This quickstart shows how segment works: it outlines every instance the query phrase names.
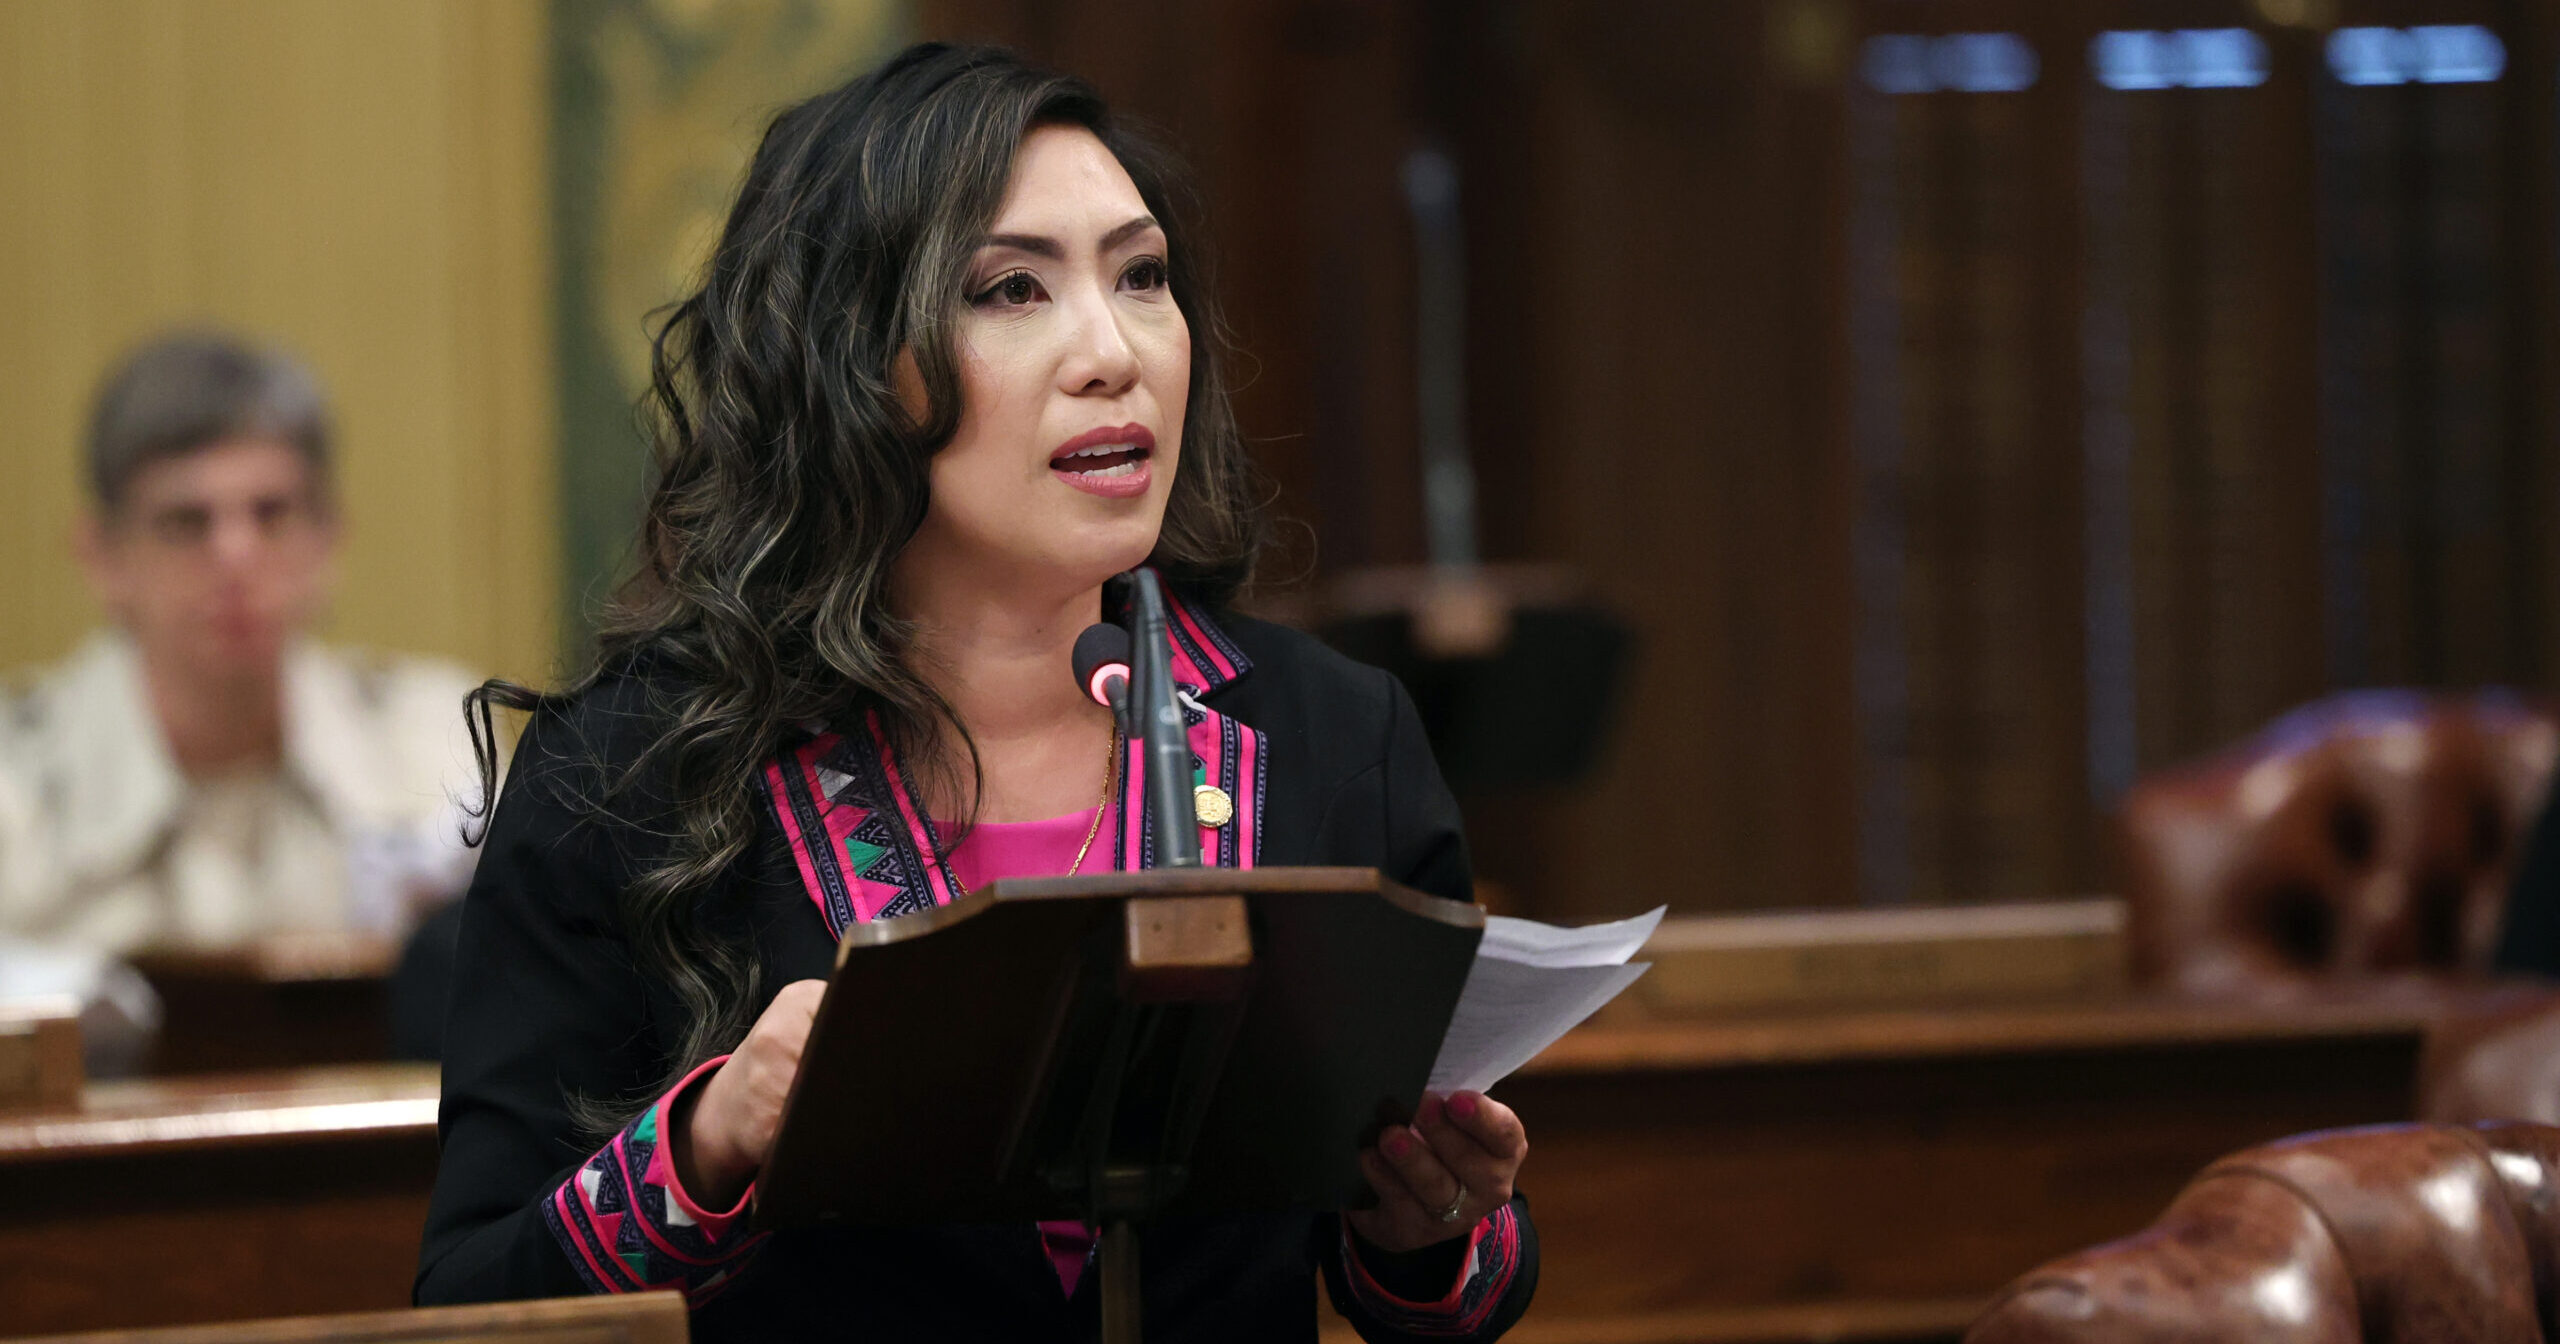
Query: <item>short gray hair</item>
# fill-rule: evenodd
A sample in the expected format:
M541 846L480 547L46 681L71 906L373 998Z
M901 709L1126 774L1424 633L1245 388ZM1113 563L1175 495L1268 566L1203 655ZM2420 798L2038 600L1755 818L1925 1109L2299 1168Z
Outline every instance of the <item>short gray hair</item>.
M275 439L298 449L310 470L314 490L325 493L329 474L330 428L321 386L306 364L281 351L258 347L224 333L200 330L174 333L154 339L126 356L102 386L93 412L85 462L94 501L109 511L118 507L137 473L151 462L184 455L226 440L248 437Z

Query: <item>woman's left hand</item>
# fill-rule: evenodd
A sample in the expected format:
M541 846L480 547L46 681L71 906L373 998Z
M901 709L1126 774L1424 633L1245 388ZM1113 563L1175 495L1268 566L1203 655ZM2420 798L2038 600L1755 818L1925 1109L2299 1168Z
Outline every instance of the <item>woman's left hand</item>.
M1362 1171L1380 1199L1377 1208L1346 1213L1352 1229L1372 1245L1389 1252L1410 1251L1466 1234L1482 1219L1512 1199L1516 1174L1527 1152L1526 1132L1514 1111L1479 1092L1460 1091L1444 1099L1426 1092L1412 1126L1389 1129L1358 1155Z

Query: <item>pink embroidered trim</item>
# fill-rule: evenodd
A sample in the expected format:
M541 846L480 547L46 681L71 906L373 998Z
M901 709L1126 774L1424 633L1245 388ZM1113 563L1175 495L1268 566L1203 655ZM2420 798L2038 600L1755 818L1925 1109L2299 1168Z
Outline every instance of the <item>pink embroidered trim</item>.
M900 822L922 859L925 870L922 876L933 904L938 907L949 905L955 897L945 863L939 861L933 834L920 815L894 758L884 745L878 745L878 758L889 785L888 793L898 811ZM872 743L883 744L877 713L868 717Z
M698 1067L556 1188L542 1206L550 1229L591 1291L605 1294L676 1288L697 1306L725 1288L765 1239L764 1235L736 1236L736 1223L752 1205L753 1183L730 1210L706 1211L682 1187L663 1139L670 1104L729 1058L723 1055Z
M832 850L839 849L844 838L834 820L832 810L821 810L823 835L814 837L805 832L797 809L790 805L788 771L796 772L814 792L816 788L815 762L839 740L837 734L822 734L796 750L785 753L766 765L767 786L779 821L804 882L804 889L816 896L823 908L822 881L811 852L822 843ZM848 884L854 876L847 874Z
M1468 1251L1457 1279L1448 1293L1434 1302L1416 1302L1395 1296L1376 1281L1360 1258L1346 1221L1341 1235L1347 1279L1365 1307L1387 1324L1410 1333L1428 1336L1465 1336L1480 1330L1507 1293L1519 1263L1519 1228L1511 1207L1507 1204L1481 1220L1471 1232Z

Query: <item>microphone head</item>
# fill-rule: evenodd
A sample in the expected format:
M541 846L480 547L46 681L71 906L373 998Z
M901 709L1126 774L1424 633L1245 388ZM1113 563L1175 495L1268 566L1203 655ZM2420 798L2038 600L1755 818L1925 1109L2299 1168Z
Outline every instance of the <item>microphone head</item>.
M1105 682L1115 676L1125 683L1131 678L1131 639L1121 625L1105 622L1089 626L1078 637L1073 648L1072 662L1075 679L1085 694L1107 707L1112 705L1105 688Z

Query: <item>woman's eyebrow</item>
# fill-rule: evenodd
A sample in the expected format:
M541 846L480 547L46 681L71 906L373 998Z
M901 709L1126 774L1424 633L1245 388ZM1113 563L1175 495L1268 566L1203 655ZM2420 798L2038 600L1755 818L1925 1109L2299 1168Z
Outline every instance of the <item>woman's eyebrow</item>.
M980 246L1010 249L1054 260L1063 260L1065 249L1058 239L1042 235L1011 233L990 234ZM1116 248L1140 233L1160 226L1152 215L1141 215L1124 222L1105 233L1099 241L1098 250L1107 252Z
M1113 250L1137 235L1158 226L1158 222L1152 215L1140 215L1123 223L1106 233L1100 241L1099 250L1106 251Z
M1042 235L1014 234L994 234L987 237L982 244L982 248L1001 248L1019 251L1056 260L1063 259L1064 249L1057 240Z

